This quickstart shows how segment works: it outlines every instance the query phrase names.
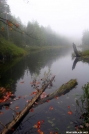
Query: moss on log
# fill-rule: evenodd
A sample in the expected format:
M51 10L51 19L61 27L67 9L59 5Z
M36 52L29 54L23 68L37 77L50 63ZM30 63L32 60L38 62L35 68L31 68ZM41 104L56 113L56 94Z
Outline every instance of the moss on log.
M74 88L77 83L76 79L71 79L71 80L61 86L57 91L58 92L63 91L64 93L65 90L69 90L73 88L73 86Z
M61 86L61 87L51 94L50 94L46 97L38 101L38 105L41 104L45 103L46 102L48 101L46 100L50 100L56 97L63 95L67 93L72 89L78 84L76 79L71 79L71 80Z

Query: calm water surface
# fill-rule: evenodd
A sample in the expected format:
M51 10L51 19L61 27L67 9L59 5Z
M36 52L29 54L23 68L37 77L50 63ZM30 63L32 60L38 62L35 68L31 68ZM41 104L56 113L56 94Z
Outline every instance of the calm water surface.
M74 88L69 92L64 95L61 96L57 99L54 98L51 100L35 107L33 112L29 112L29 113L18 127L13 133L16 134L38 134L37 129L33 127L38 121L43 120L44 120L44 123L42 124L40 129L45 133L43 134L50 134L51 131L60 133L65 134L67 130L68 131L74 131L75 127L73 122L77 120L79 116L76 111L76 99L79 98L75 95L80 94L82 94L82 86L88 82L89 82L89 67L88 63L78 62L73 70L72 69L73 63L74 61L71 56L72 50L68 50L63 49L59 50L55 50L57 51L52 50L41 52L27 56L22 59L18 59L14 61L10 61L10 63L3 63L3 65L0 65L0 86L2 87L8 86L8 84L11 85L11 91L17 96L15 97L21 96L20 100L13 101L9 108L12 108L8 110L1 106L0 109L3 113L4 114L0 114L0 121L4 124L8 124L13 118L13 114L15 115L14 111L12 109L15 109L16 106L19 106L18 112L22 110L27 104L27 100L33 98L30 95L34 90L30 83L33 79L33 77L37 77L37 80L41 81L40 79L44 77L44 72L48 72L49 68L51 73L51 74L56 76L54 81L53 82L53 87L47 89L44 91L48 94L53 92L57 89L63 84L67 82L71 79L77 79L78 84L76 88ZM69 109L68 106L70 106L70 110L73 112L70 116L68 113ZM52 105L53 109L54 110L49 110L50 105L51 107ZM4 127L0 126L0 130ZM25 83L20 83L23 82Z

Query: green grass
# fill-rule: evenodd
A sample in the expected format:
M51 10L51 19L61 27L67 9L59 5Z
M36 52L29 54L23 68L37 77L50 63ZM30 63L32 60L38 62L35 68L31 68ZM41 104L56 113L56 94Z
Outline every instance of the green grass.
M11 42L6 40L5 39L1 37L0 40L0 53L3 54L3 55L7 53L11 56L16 57L21 56L26 54L26 51L24 49L17 46Z
M82 52L82 56L86 56L89 55L89 50L86 50Z
M89 57L89 50L84 50L86 51L78 51L79 55L82 57L87 57L85 58ZM72 58L76 56L75 53L72 53Z
M77 108L76 112L78 112L78 116L80 112L80 117L82 117L80 121L82 121L80 123L82 124L79 126L78 125L79 129L79 130L84 131L88 131L89 133L89 82L82 87L83 91L83 94L79 96L81 97L77 100L76 99ZM81 128L80 126L81 126L83 127Z
M13 57L17 57L25 55L29 53L33 53L42 51L47 50L59 49L65 47L69 47L67 46L59 46L61 45L55 46L56 45L52 46L30 46L22 48L17 46L15 46L17 45L9 41L2 37L0 37L0 53L4 55L7 54Z

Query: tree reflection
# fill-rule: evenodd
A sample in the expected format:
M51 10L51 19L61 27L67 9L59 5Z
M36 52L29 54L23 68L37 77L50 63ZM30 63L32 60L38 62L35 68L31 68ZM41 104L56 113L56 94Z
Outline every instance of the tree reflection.
M57 60L58 58L66 55L70 50L66 48L61 48L58 50L59 49L54 50L50 49L51 50L47 50L40 52L32 54L30 54L27 56L22 58L18 58L12 61L8 61L5 63L1 65L0 66L0 87L5 87L9 86L11 90L11 92L13 92L14 93L16 89L16 84L19 79L24 77L24 75L25 71L30 72L31 76L33 76L33 74L40 74L40 71L43 67L48 66L48 68L50 68L53 62ZM12 82L12 83L9 82L13 81Z
M72 66L72 70L75 69L76 65L79 60L80 59L76 57L74 61Z

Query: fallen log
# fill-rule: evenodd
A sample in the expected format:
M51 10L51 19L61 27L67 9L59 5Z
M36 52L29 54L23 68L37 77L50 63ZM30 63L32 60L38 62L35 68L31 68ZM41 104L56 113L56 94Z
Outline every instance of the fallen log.
M35 107L48 101L49 100L51 100L55 98L56 97L58 97L67 93L72 89L78 84L76 79L71 79L71 80L61 86L61 87L51 94L50 94L46 97L42 99L37 102L38 104L33 107Z
M53 76L51 80L45 85L42 86L42 87L39 91L34 97L35 98L32 98L31 102L29 102L27 106L10 122L12 123L10 123L4 128L0 134L11 134L12 132L12 128L22 120L23 120L23 119L27 114L29 111L29 110L35 102L40 96L45 89L47 88L50 83L52 83L53 79L54 81L55 76Z

